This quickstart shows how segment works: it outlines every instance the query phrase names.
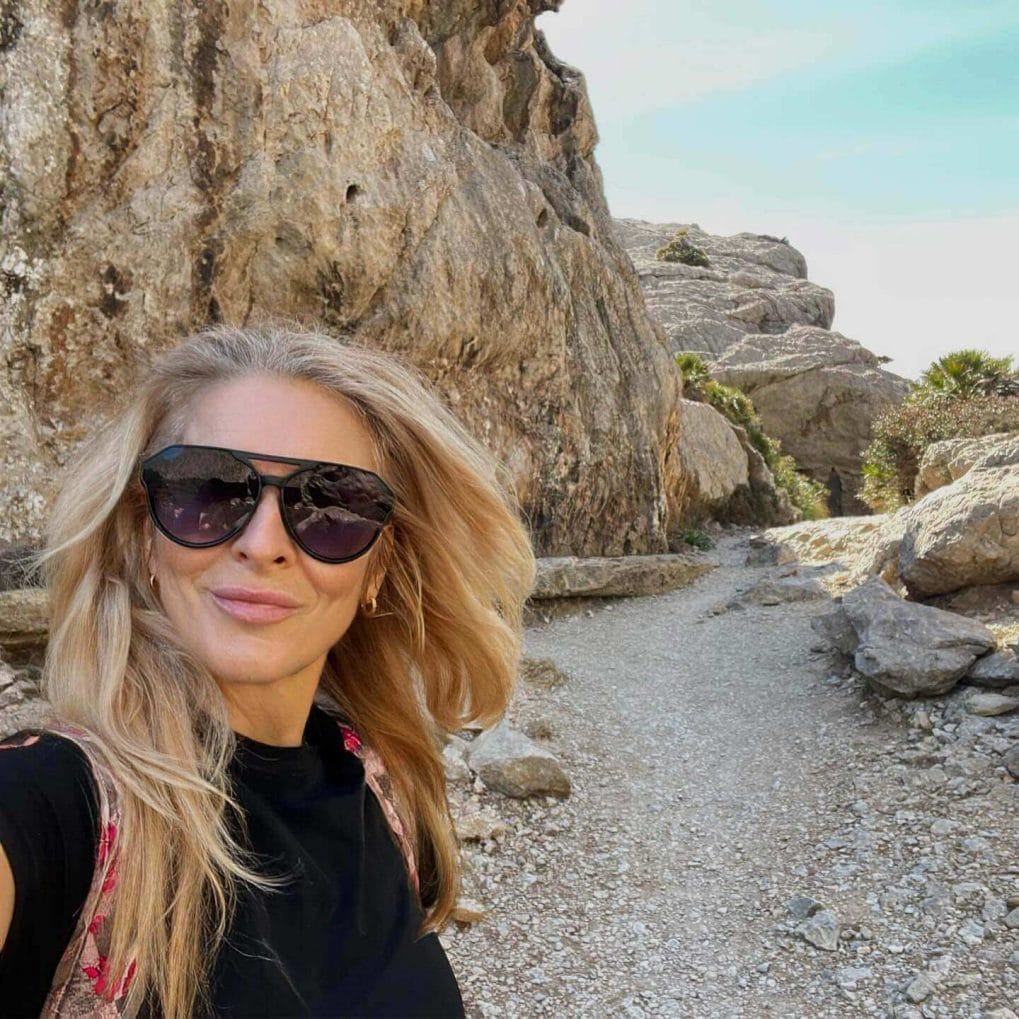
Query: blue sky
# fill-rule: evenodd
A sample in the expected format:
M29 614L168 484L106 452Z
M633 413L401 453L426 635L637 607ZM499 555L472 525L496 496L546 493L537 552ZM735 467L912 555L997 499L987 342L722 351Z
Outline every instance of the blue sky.
M810 278L835 291L835 328L894 360L887 367L912 378L941 353L966 345L1019 355L1019 3L892 0L847 3L744 0L566 0L561 11L537 19L555 54L584 72L600 138L596 152L612 214L661 221L694 222L712 233L761 232L787 237L807 258Z

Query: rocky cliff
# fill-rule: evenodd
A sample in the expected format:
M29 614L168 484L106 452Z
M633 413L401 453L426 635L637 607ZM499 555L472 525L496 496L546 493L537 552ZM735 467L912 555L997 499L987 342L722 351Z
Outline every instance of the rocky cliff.
M151 356L209 320L249 321L280 314L407 354L511 468L542 553L616 554L666 550L669 494L680 490L678 384L661 329L649 318L632 264L614 236L593 151L598 137L582 74L554 58L533 19L560 0L235 2L228 4L130 0L76 6L49 0L13 0L0 12L0 174L2 193L0 421L3 455L0 543L35 543L58 466L101 416L109 414Z
M664 327L670 349L699 352L710 366L713 377L750 395L765 428L808 475L830 487L835 512L865 514L871 511L857 496L862 480L862 454L871 440L873 419L902 400L908 389L907 381L880 366L889 359L873 354L858 342L830 329L834 314L833 292L807 280L806 258L784 239L744 232L730 236L709 235L696 224L652 223L643 220L615 219L614 230L634 262L650 311ZM703 255L702 265L660 260L655 254L684 228L686 241Z

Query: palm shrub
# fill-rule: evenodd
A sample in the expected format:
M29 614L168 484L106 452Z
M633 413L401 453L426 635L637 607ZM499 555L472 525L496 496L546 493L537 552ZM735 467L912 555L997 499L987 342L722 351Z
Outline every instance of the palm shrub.
M1019 387L1019 374L1014 367L1012 356L995 357L982 350L967 348L946 354L932 363L922 374L917 387L930 394L940 394L951 397L964 398L981 395L1014 395Z
M683 372L685 395L709 403L732 423L745 429L752 445L761 455L774 476L776 487L787 492L791 501L802 513L804 519L819 519L830 515L827 503L828 490L826 486L800 472L793 457L782 453L780 441L766 434L750 398L738 388L725 385L711 378L706 364L698 354L691 352L679 352L673 356Z
M684 351L674 354L675 363L681 368L684 381L684 390L685 394L688 388L698 393L703 385L710 380L710 375L706 364L701 356L693 352Z

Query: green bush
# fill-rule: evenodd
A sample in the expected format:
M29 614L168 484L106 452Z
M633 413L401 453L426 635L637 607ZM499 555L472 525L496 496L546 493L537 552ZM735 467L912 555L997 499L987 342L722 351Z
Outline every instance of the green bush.
M696 528L687 528L682 531L680 537L685 543L690 545L703 551L708 551L715 547L715 543L711 537L704 531Z
M780 441L766 434L750 398L739 389L724 385L710 378L708 367L700 356L692 352L679 352L673 356L684 373L684 394L709 403L732 423L744 428L752 445L761 455L774 476L776 487L786 491L794 505L802 512L804 519L813 520L829 516L827 487L799 471L793 457L782 453Z
M913 501L915 480L924 451L934 442L949 438L977 437L1001 431L1019 431L1019 397L992 395L959 395L958 390L938 391L922 382L914 385L902 404L882 414L874 421L871 441L864 454L862 472L865 479L859 497L877 512L891 512Z
M680 228L669 242L656 251L656 259L668 262L680 262L686 265L707 267L710 263L708 257L702 249L690 243L686 238L687 228Z

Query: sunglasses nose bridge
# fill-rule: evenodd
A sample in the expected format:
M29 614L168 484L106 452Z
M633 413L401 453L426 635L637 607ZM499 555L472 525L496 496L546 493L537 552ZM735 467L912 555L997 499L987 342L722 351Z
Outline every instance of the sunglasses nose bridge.
M280 477L269 475L259 474L260 486L256 503L255 508L251 513L257 512L258 506L261 502L263 493L270 487L275 487L278 492L276 499L276 505L279 513L282 519L284 512L284 500L283 496L286 479L285 475Z

